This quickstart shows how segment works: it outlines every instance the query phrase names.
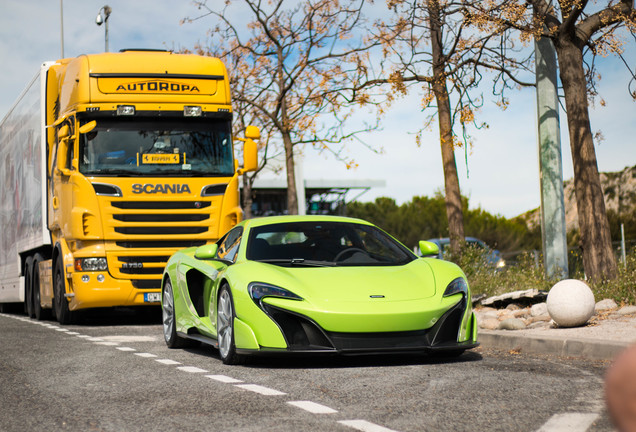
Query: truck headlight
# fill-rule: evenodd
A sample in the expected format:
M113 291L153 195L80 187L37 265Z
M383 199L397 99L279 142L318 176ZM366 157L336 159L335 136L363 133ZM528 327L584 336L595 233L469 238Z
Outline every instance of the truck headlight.
M90 258L79 258L75 259L75 264L74 266L76 271L104 271L108 269L107 264L107 259L104 257L92 257Z

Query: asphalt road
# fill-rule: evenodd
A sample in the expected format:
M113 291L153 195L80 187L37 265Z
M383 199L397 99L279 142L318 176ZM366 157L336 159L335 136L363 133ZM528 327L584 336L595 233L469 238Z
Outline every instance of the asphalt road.
M20 315L0 314L0 431L186 431L391 431L612 431L602 400L602 378L608 363L490 351L478 349L454 359L432 359L425 356L381 356L304 359L275 358L257 359L244 366L224 366L215 350L204 346L193 349L170 350L165 346L158 314L140 317L128 310L113 314L97 314L80 325L61 326L52 321L37 322Z

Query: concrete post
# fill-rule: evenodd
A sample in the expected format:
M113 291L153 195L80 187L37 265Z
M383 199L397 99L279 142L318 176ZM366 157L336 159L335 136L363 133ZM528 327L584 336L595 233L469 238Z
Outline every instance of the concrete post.
M542 236L545 268L547 277L556 277L563 279L568 277L567 241L566 234L564 197L559 118L559 106L557 90L557 67L555 50L551 40L547 38L541 38L535 41L536 92L537 96L538 130L541 195L541 210Z

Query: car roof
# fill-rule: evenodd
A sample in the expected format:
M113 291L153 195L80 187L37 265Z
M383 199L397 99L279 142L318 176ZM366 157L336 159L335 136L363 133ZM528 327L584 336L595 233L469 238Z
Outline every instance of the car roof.
M371 223L360 219L340 216L318 215L284 215L282 216L271 216L248 219L241 222L242 225L252 227L269 225L282 223L301 222L331 222L354 223L368 225L372 225Z

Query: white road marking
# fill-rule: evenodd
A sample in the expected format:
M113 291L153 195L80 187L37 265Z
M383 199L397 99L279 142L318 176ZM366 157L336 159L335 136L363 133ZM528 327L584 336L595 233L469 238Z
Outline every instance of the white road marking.
M346 420L337 422L341 424L363 432L397 432L388 428L363 420Z
M249 391L251 391L260 394L270 396L285 395L286 393L277 390L262 386L254 384L240 384L235 386Z
M122 343L143 342L153 342L157 340L157 338L150 336L138 336L130 335L132 336L120 335L115 335L111 336L102 336L102 339L109 341Z
M155 359L156 362L167 365L175 365L180 364L182 363L169 359Z
M208 371L197 367L189 366L184 366L176 368L179 370L190 373L206 373L210 371Z
M151 358L158 357L154 354L148 353L134 353L134 355L136 355L140 357L147 358Z
M72 332L70 331L66 334L71 335L78 335L81 333L76 332Z
M121 350L119 351L129 352L136 351L136 349L129 347L118 347L115 349Z
M561 414L555 414L536 432L585 432L599 416L599 414L591 413L565 413Z
M242 383L243 381L228 376L222 375L206 375L206 377L223 383L235 384L236 383Z
M95 342L100 342L104 341L104 340L98 337L91 337L87 338L88 341Z
M92 337L93 336L80 334L76 337L87 339Z
M309 401L288 401L287 403L291 405L295 406L311 413L318 414L326 414L337 413L338 411L326 406L316 403Z
M55 330L59 332L69 332L69 330L64 328L56 328Z
M106 341L102 342L95 342L96 345L113 346L117 346L118 344L117 342L113 342Z

